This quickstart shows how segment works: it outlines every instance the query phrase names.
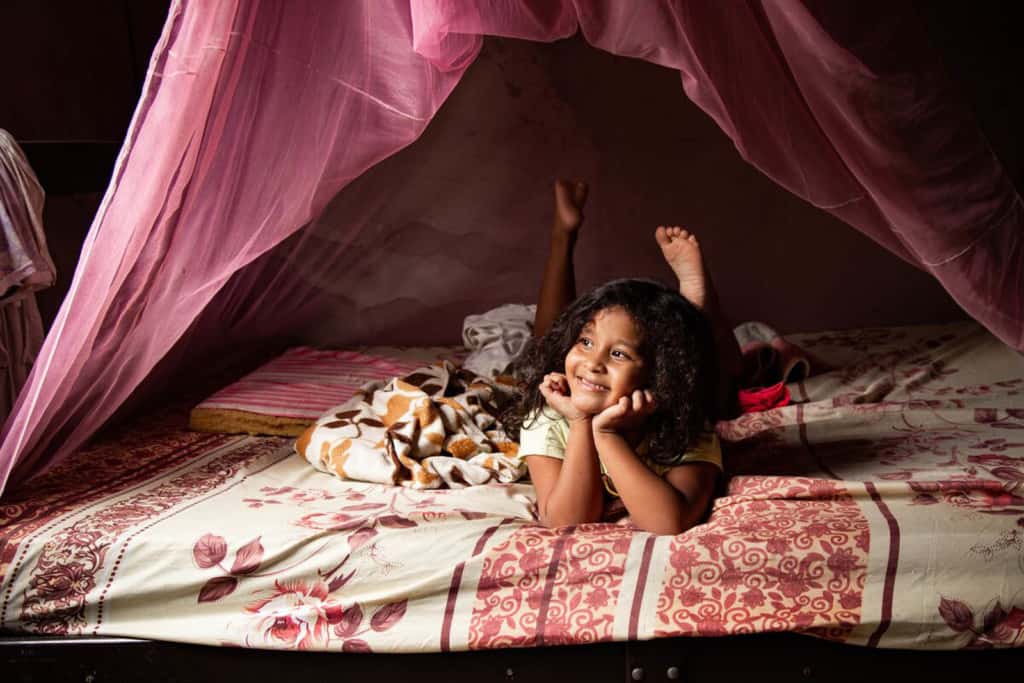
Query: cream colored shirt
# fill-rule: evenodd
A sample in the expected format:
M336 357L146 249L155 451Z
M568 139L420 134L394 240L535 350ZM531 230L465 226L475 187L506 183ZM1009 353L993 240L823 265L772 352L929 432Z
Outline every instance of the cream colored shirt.
M570 428L568 421L563 417L548 410L543 410L538 414L534 414L526 418L520 434L519 456L541 455L564 460ZM685 453L678 464L684 464L696 462L707 462L722 470L721 447L717 436L713 430L708 429L702 432L696 445ZM636 449L637 455L645 465L659 476L663 476L676 465L666 465L655 462L648 457L648 439L645 438ZM605 488L613 495L618 496L602 462L601 467Z

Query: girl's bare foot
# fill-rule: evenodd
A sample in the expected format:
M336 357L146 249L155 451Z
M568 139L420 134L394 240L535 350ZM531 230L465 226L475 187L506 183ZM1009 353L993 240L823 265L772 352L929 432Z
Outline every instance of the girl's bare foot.
M667 263L671 267L678 279L680 293L699 309L705 310L709 288L699 245L695 236L678 226L658 226L655 233L655 238Z
M557 179L554 186L555 198L554 229L566 233L574 233L582 223L583 217L583 208L587 199L588 187L584 181L571 181L563 179Z

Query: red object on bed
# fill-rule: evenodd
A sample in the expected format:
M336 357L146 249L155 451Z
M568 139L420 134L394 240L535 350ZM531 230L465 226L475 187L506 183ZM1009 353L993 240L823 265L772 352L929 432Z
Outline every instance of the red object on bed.
M789 405L791 398L790 392L783 382L771 386L759 388L741 389L737 392L739 406L742 413L760 412L778 407Z

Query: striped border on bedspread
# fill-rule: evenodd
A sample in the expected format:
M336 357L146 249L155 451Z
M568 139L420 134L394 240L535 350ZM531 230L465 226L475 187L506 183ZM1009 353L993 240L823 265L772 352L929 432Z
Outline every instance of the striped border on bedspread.
M321 350L307 347L297 347L289 350L240 380L214 394L198 405L197 409L212 410L219 409L236 410L263 415L314 420L331 408L342 403L353 395L358 388L369 381L404 375L424 364L423 360L394 358L354 351Z

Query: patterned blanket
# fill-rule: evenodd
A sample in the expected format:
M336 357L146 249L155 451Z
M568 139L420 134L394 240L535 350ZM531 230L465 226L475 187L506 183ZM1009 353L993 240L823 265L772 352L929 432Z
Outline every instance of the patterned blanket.
M525 465L519 457L517 443L508 438L498 422L502 407L514 397L515 387L481 377L445 361L400 377L367 383L346 403L331 409L301 435L295 445L296 452L321 471L333 474L342 479L404 486L417 489L452 488L496 482L511 483L525 474Z
M187 432L183 416L137 427L95 445L26 487L8 494L0 507L0 629L31 633L121 635L197 643L348 652L422 652L790 630L854 644L892 648L945 649L1023 646L1024 637L1024 360L972 323L958 325L803 335L794 340L839 369L790 387L800 403L722 424L728 482L707 523L675 537L656 536L614 523L547 529L535 523L533 487L520 482L428 491L327 478L296 456L289 439Z

